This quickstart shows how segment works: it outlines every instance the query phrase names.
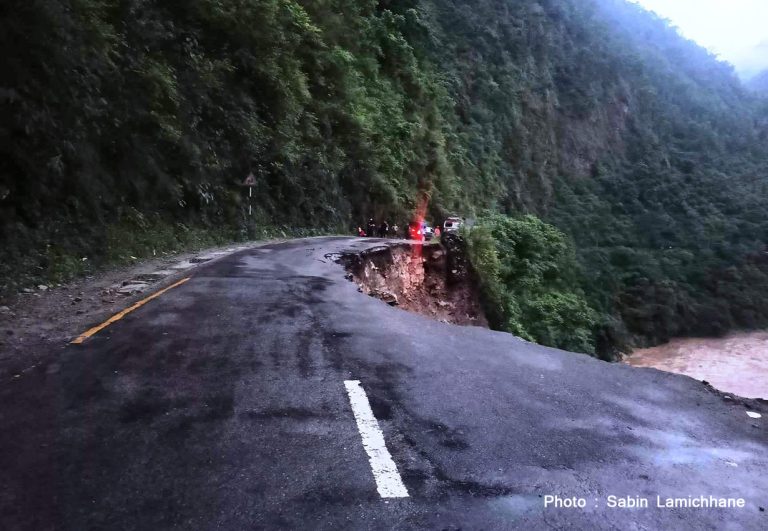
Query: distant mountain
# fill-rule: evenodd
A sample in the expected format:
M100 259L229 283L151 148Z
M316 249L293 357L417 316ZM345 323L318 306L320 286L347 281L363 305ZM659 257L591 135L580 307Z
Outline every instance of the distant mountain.
M768 94L768 69L766 69L749 80L746 84L749 89L755 92L764 93Z

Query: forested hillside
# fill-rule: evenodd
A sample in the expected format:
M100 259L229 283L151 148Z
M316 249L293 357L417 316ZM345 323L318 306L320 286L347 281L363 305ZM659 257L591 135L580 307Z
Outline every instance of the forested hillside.
M761 94L768 95L768 70L765 70L755 76L748 81L747 86L752 90Z
M450 212L473 216L489 210L511 215L536 214L571 238L581 273L567 276L591 307L595 349L604 356L629 343L658 342L676 335L719 333L735 327L768 326L768 207L768 105L742 86L730 68L679 35L664 22L623 0L312 0L37 0L7 0L0 5L0 156L1 283L7 291L36 278L67 275L82 268L195 240L245 238L275 227L347 231L368 216L404 220L423 207L435 220ZM253 171L255 217L248 218L241 180Z

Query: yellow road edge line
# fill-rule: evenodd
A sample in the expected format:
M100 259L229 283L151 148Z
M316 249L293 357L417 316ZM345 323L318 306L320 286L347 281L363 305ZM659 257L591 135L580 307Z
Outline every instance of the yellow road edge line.
M119 320L129 313L139 308L151 300L176 287L188 281L192 277L186 277L171 285L139 301L127 308L114 315L104 322L88 330L70 342L70 344L81 344L85 340L111 324Z

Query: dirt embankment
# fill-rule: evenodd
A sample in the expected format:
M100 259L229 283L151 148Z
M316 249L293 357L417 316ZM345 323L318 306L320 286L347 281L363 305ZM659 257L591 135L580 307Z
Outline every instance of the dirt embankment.
M460 249L450 243L446 245L412 245L406 244L373 248L357 255L348 256L343 259L348 272L348 278L358 284L361 291L394 306L452 324L488 327L487 321L481 307L473 278Z

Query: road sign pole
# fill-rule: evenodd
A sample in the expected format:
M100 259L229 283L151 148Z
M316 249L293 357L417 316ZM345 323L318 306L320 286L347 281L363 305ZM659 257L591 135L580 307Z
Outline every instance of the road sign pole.
M248 201L248 214L250 218L252 215L252 207L251 202L253 186L257 185L256 184L256 180L254 175L251 171L242 183L242 186L246 186L249 188Z

